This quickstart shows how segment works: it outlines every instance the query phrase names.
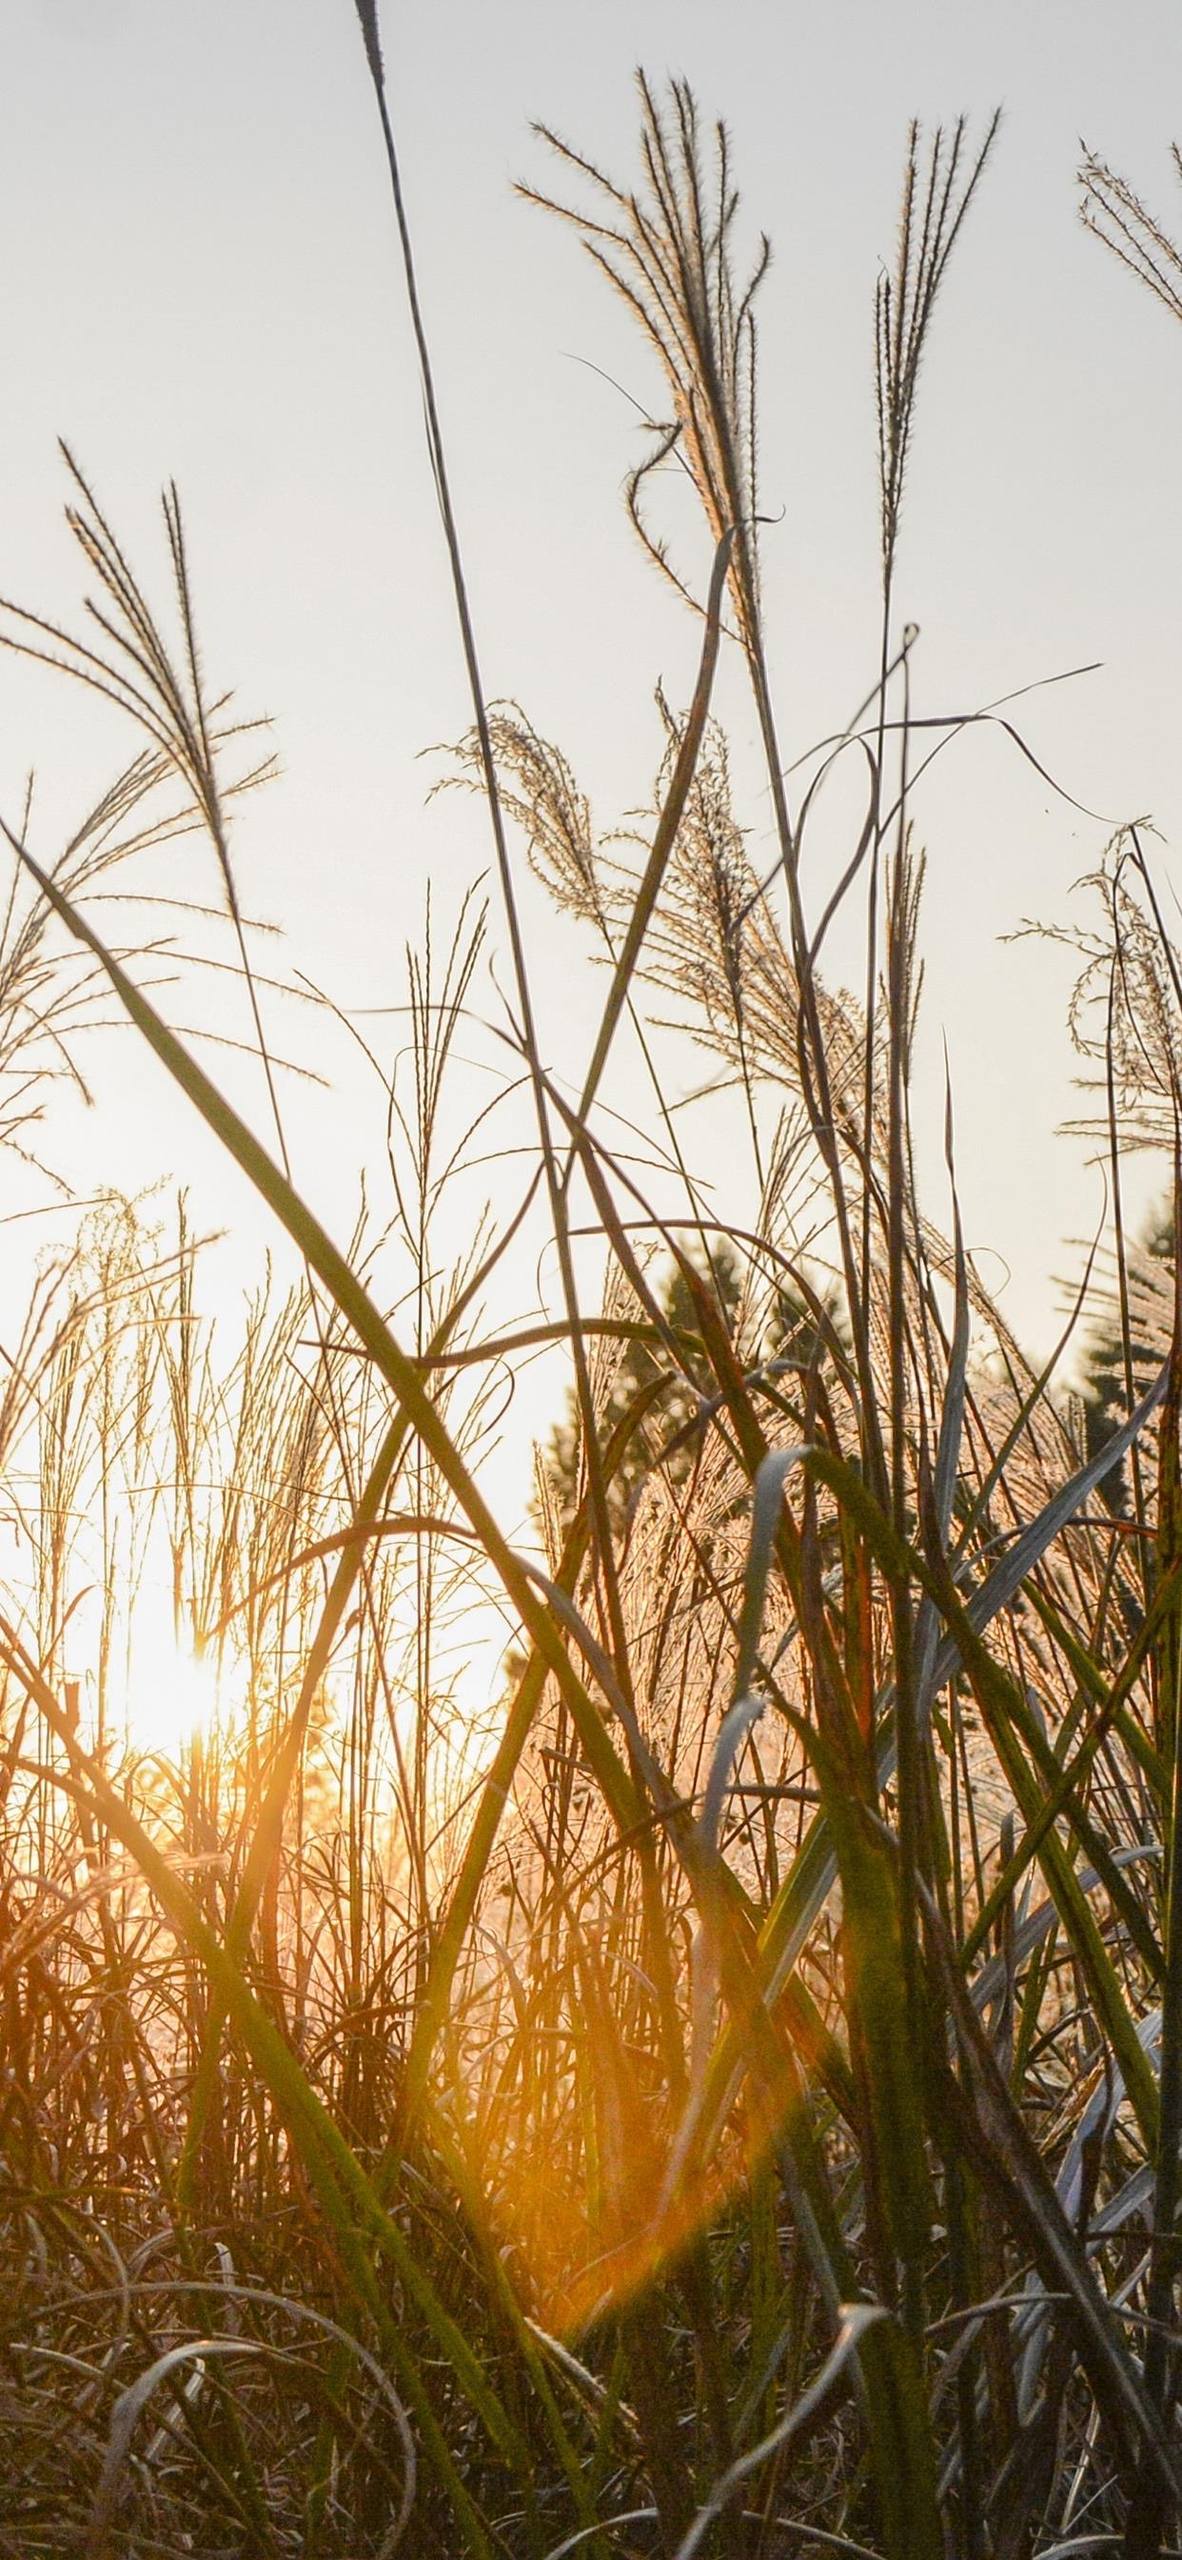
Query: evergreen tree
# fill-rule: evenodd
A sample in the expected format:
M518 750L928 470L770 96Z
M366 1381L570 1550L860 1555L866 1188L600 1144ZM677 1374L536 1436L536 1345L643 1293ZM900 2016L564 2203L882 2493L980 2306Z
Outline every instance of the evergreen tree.
M1135 1401L1166 1356L1172 1312L1175 1221L1171 1201L1156 1212L1129 1258L1130 1283L1127 1354L1118 1301L1093 1329L1085 1359L1083 1385L1085 1450L1088 1456L1098 1454L1128 1416L1130 1371ZM1126 1462L1103 1480L1099 1490L1114 1513L1123 1514L1128 1510L1129 1492Z
M674 1264L653 1297L683 1349L683 1374L673 1372L667 1348L659 1340L629 1339L600 1410L600 1444L604 1445L624 1419L639 1392L663 1376L663 1390L638 1421L609 1488L609 1509L614 1529L624 1530L632 1501L648 1472L659 1465L674 1485L686 1483L699 1457L706 1414L717 1388L705 1360L689 1347L699 1331L691 1286L679 1264ZM754 1357L748 1344L740 1355L744 1368L774 1363L805 1371L821 1356L818 1321L801 1296L786 1285L777 1290ZM574 1514L581 1488L581 1424L575 1390L567 1389L565 1418L552 1429L543 1459L549 1508L564 1527ZM743 1285L743 1268L733 1247L723 1241L712 1245L709 1259L693 1257L695 1268L713 1292L729 1333L734 1336ZM791 1394L793 1378L780 1373L776 1383ZM826 1301L825 1316L836 1324L835 1308Z

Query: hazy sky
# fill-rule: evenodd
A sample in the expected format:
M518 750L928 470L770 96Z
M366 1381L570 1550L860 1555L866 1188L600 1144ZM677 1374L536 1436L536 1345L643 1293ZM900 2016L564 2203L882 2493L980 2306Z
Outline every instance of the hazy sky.
M660 742L651 689L687 697L698 634L640 557L618 499L639 439L627 398L660 401L647 355L571 235L513 197L512 179L552 177L529 120L545 119L622 177L635 170L634 67L688 73L707 112L727 117L750 231L769 230L776 258L762 297L764 505L783 519L766 544L766 576L782 740L793 755L845 720L873 675L878 571L870 316L877 266L891 254L906 121L1006 110L1001 143L953 266L924 378L899 577L900 614L919 623L918 708L963 710L1093 658L1102 671L1022 706L1031 745L1074 795L1110 820L1151 811L1165 832L1167 877L1182 821L1178 701L1182 654L1182 333L1081 230L1073 180L1082 135L1182 228L1167 146L1182 126L1182 18L1174 0L908 0L902 4L535 0L398 8L382 15L390 85L488 690L514 693L569 753L605 824L647 797ZM210 683L275 716L284 779L239 825L236 849L245 904L287 928L287 965L309 969L343 1005L395 1003L429 874L446 915L487 853L477 813L449 797L425 810L424 746L457 736L468 718L375 119L350 0L43 0L2 13L6 363L0 590L72 619L80 581L61 521L60 433L84 461L150 587L167 595L155 492L174 473L185 502ZM1028 914L1060 919L1108 833L1057 801L997 737L978 731L950 757L917 813L929 848L927 1066L934 1127L942 1035L952 1055L967 1231L1010 1265L1010 1321L1045 1340L1067 1247L1099 1215L1099 1180L1053 1132L1072 1104L1065 970L1033 946L998 942ZM0 793L12 809L35 762L49 826L132 749L113 716L7 659L0 662ZM81 1181L191 1171L204 1217L234 1216L240 1194L131 1053L94 1068L103 1115L61 1141ZM531 896L549 1054L576 1080L601 984ZM296 1102L297 1159L339 1225L358 1150L343 1105ZM183 876L196 895L214 886L188 853ZM758 858L767 811L749 811Z

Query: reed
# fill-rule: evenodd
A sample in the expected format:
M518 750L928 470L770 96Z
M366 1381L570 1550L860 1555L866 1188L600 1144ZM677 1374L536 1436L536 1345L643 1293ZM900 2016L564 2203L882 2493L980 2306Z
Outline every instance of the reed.
M450 772L488 802L500 919L471 899L408 960L406 1050L382 1082L391 1205L339 1248L295 1185L225 818L229 794L259 777L205 686L179 501L164 500L176 642L74 464L70 520L102 599L85 643L8 604L0 636L109 694L147 742L91 825L50 864L13 823L10 925L0 947L1 1134L21 1145L45 1056L71 1061L80 1003L122 1012L256 1188L299 1258L291 1292L261 1291L230 1348L201 1314L201 1249L182 1200L172 1225L108 1202L38 1287L0 1408L12 1550L0 1627L0 2206L5 2234L3 2554L611 2556L1006 2560L1107 2548L1154 2556L1182 2537L1175 2359L1182 1923L1178 1915L1182 1308L1131 1256L1119 1210L1126 1147L1177 1148L1179 966L1142 841L1112 848L1072 1020L1092 1066L1117 1200L1103 1434L1014 1341L961 1240L949 1101L945 1207L922 1198L912 1134L923 871L898 542L921 371L947 269L996 132L909 134L897 256L875 305L884 586L875 683L855 722L803 762L791 805L759 571L756 321L767 243L742 265L730 147L683 86L640 85L640 178L622 187L556 136L569 223L642 326L672 413L627 491L637 530L700 624L700 668L685 712L660 697L661 751L648 816L600 834L569 762L516 705L485 701L372 1L356 0L392 182L473 712ZM184 829L205 834L265 1068L268 1137L257 1136L154 1002L151 954L114 946L89 897L96 869ZM587 1064L559 1081L539 1048L517 879L524 859L586 934L607 986ZM501 1097L531 1103L532 1141L499 1157L496 1208L450 1267L445 1203L497 1138L467 1100L461 1047L482 1007L485 944L505 937L512 988ZM558 1344L574 1381L560 1477L541 1464L532 1548L493 1513L483 1456L513 1378ZM173 1648L154 1657L163 1690L195 1651L219 1692L182 1744L154 1750L126 1726L137 1621L162 1576ZM668 1007L733 1095L747 1153L722 1207L665 1064ZM777 859L756 878L713 677L725 649L748 679ZM832 894L817 898L809 862L821 788L850 759L865 778L864 812ZM673 567L646 513L654 465L674 458L701 505L702 555ZM866 948L861 999L826 976L830 929L859 905ZM456 1654L500 1616L508 1651L482 1698L458 1679ZM558 1274L553 1303L511 1311L525 1248ZM604 1103L624 1043L640 1063L627 1138ZM1090 162L1091 199L1135 226L1131 196Z

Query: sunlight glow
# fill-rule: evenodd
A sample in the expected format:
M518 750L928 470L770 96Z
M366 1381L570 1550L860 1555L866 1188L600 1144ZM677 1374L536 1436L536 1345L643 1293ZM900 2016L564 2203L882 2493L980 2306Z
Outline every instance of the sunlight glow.
M198 1653L185 1637L137 1626L123 1701L128 1742L136 1749L159 1752L171 1760L182 1755L196 1737L207 1732L218 1722L222 1684L216 1652Z

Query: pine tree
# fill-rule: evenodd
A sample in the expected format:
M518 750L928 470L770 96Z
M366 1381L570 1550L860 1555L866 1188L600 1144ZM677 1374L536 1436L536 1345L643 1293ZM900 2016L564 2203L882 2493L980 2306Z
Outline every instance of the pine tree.
M1128 1416L1130 1375L1134 1400L1142 1393L1167 1353L1172 1308L1175 1229L1173 1204L1168 1202L1154 1214L1129 1257L1128 1345L1117 1299L1094 1328L1085 1357L1083 1387L1085 1452L1097 1455ZM1123 1514L1128 1510L1129 1487L1124 1464L1103 1480L1099 1491L1114 1513Z
M674 1264L654 1297L669 1328L684 1347L684 1367L679 1375L662 1343L639 1337L628 1340L600 1409L599 1436L602 1447L621 1424L641 1390L663 1377L664 1389L639 1420L609 1486L609 1510L614 1529L623 1533L636 1495L648 1474L659 1466L673 1485L685 1485L696 1465L709 1418L709 1397L717 1392L706 1363L691 1349L699 1325L691 1289L681 1265ZM786 1284L778 1289L754 1352L749 1342L739 1354L744 1368L775 1363L778 1387L792 1391L791 1371L805 1372L822 1354L818 1321L801 1296ZM575 1511L581 1491L581 1423L574 1389L567 1389L565 1418L552 1429L541 1461L546 1483L546 1509L565 1528ZM709 1259L694 1257L694 1266L711 1288L733 1339L743 1291L743 1269L735 1249L723 1241L712 1246ZM837 1323L835 1309L826 1302L826 1318Z

